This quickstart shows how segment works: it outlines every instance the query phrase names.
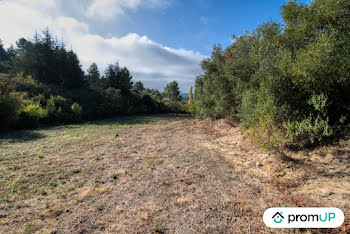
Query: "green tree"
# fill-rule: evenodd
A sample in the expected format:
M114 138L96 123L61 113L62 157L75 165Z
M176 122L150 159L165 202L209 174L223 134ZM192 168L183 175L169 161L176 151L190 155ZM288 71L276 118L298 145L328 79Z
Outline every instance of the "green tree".
M100 79L100 75L98 67L96 63L92 63L88 69L87 72L87 78L90 83L92 83L96 82Z
M113 88L121 90L122 94L127 95L129 94L132 87L133 82L131 81L132 77L130 73L126 67L122 68L121 69L118 63L115 64L110 64L107 68L105 74L105 76L108 81L109 87L113 87Z
M139 92L144 90L144 86L142 82L140 81L138 81L134 83L133 86L133 90L138 91L139 91Z
M177 81L173 81L171 82L165 86L164 91L164 96L168 98L169 98L169 100L174 102L175 101L180 101L182 99L180 95L179 87Z
M228 117L238 119L243 129L248 131L256 142L268 147L285 142L291 142L297 140L319 141L333 133L331 126L347 123L350 116L350 97L347 93L350 88L350 43L348 39L350 35L348 24L350 20L350 2L345 0L314 0L306 4L295 1L289 1L281 7L282 23L268 22L262 24L257 28L240 36L233 36L233 43L224 50L219 46L214 46L213 51L210 58L203 60L201 64L204 74L196 78L195 88L196 104L196 113L201 117L210 117L215 118Z

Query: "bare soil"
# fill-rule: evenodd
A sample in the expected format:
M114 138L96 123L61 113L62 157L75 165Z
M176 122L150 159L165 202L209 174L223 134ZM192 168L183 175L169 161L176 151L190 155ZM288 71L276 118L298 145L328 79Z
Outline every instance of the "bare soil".
M264 158L265 152L252 144L238 129L224 122L207 120L201 121L188 117L169 115L120 118L77 125L72 125L33 130L18 131L0 135L0 233L194 233L284 233L288 231L294 233L350 233L350 138L346 137L334 144L307 150L275 152ZM277 206L327 206L338 207L344 211L346 219L344 224L338 229L327 230L315 229L275 230L265 227L262 220L264 209ZM249 160L252 165L245 165Z

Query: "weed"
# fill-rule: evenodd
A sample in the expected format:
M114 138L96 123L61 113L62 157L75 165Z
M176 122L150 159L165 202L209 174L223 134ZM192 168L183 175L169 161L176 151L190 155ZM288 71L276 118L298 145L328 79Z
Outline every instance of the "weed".
M69 175L67 174L62 174L64 175L60 175L59 178L61 180L68 179Z
M47 195L47 192L46 191L42 189L40 192L41 195L43 196Z
M145 191L144 190L140 190L142 191L139 191L138 195L140 196L144 196L145 195Z
M161 224L159 221L155 221L154 224L154 231L156 232L160 232Z
M105 206L101 203L96 203L95 206L96 207L98 211L102 211L104 207Z
M19 170L21 167L17 165L14 165L12 168L12 170Z
M158 179L161 184L162 182L162 185L165 181L165 178L163 177L159 177L159 179Z
M63 213L63 210L56 210L53 212L54 216L58 217L59 216Z
M37 156L39 159L43 159L44 157L44 155L42 154L37 154Z
M118 177L118 174L116 173L112 173L112 177L115 181Z
M25 224L24 227L23 233L25 234L29 234L34 233L40 228L40 225L37 223L33 222L29 222Z
M57 183L56 182L52 182L51 181L50 186L53 188L57 187Z
M118 137L119 135L119 133L115 133L115 137Z
M81 171L81 169L77 168L75 168L71 171L75 174L82 172Z
M94 182L96 184L104 184L104 181L98 180L100 179L95 179Z

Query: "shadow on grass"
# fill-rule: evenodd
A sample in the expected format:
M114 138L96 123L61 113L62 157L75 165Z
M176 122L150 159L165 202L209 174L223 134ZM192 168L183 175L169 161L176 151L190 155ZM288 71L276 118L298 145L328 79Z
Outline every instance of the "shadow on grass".
M112 125L114 124L121 125L149 124L165 120L174 120L194 117L186 114L158 114L156 115L132 115L115 117L107 119L97 120L92 121L73 124L65 125L64 124L58 125L44 126L37 129L42 130L54 130L75 129L85 125L95 125L99 126L106 125ZM46 135L38 132L34 130L28 130L15 130L11 132L0 133L0 142L5 141L10 143L25 142L41 139L46 137Z
M46 136L40 133L32 131L33 130L19 130L21 131L17 131L6 133L1 133L0 136L0 142L4 140L5 141L7 141L11 143L16 143L32 141L40 139L47 137Z

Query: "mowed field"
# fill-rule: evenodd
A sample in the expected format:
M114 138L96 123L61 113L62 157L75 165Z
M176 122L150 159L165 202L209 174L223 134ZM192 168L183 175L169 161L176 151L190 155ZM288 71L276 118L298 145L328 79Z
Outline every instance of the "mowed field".
M17 131L0 135L0 233L200 233L287 233L309 233L322 232L329 233L350 232L350 140L348 136L327 146L311 149L267 153L252 144L239 130L223 121L200 121L191 117L171 115L125 117L76 125L59 126L41 129ZM341 208L345 212L346 221L340 228L331 230L273 230L264 226L262 219L264 209L277 206L329 206ZM249 161L252 165L245 165Z

